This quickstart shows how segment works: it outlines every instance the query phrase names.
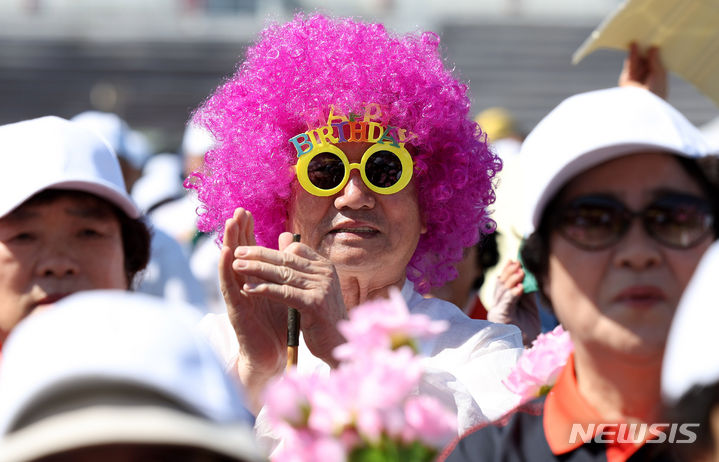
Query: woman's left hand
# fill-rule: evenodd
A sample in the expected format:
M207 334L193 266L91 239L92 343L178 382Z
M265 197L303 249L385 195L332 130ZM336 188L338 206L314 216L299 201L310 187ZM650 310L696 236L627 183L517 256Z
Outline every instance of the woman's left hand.
M509 260L497 279L494 292L494 302L488 313L487 319L492 322L515 325L521 329L524 346L530 346L532 341L536 338L541 331L541 325L538 308L534 302L533 294L525 294L522 282L525 275L520 262Z
M264 297L273 302L297 309L301 315L301 328L305 342L312 354L335 367L337 363L332 354L332 350L345 341L337 329L337 321L347 318L347 310L345 306L337 273L333 264L306 245L298 242L292 242L292 233L285 232L280 235L278 244L281 251L258 246L240 246L235 249L232 267L234 271L253 278L253 282L244 284L243 291L250 297Z

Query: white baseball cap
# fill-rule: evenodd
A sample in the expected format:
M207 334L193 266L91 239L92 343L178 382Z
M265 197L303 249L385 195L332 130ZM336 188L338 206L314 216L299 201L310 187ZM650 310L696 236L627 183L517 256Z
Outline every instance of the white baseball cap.
M695 385L706 386L719 382L719 356L711 352L716 350L716 327L719 323L719 309L717 311L716 282L719 271L719 243L715 243L704 254L680 300L668 337L663 360L661 383L662 396L672 405Z
M73 122L54 116L48 116L0 126L0 151L3 157L3 167L6 174L0 190L0 219L37 193L46 189L64 189L88 192L106 200L117 206L131 218L139 218L140 212L126 191L117 157L108 143L93 132Z
M131 129L129 125L120 117L113 113L94 111L86 111L74 116L71 121L76 122L89 129L92 130L108 142L118 156L124 159L132 165L135 169L141 170L150 156L150 149L147 141L142 134Z
M197 329L199 317L193 308L166 302L159 298L131 292L103 290L83 292L67 297L48 309L28 317L15 328L4 345L0 377L0 462L23 461L80 448L110 444L131 444L194 447L225 455L237 460L262 460L253 435L253 417L245 408L241 389L225 372L223 365Z
M708 148L702 134L685 117L665 101L647 90L634 87L617 87L574 95L566 99L541 120L524 141L520 153L520 157L525 178L526 222L523 228L525 235L531 234L538 226L545 208L550 200L575 176L593 167L610 160L642 150L659 150L690 158L702 157L708 154Z
M147 214L156 205L169 200L182 197L185 191L182 185L182 160L179 155L170 153L161 153L153 156L148 161L143 170L143 175L135 183L131 191L131 196L139 207Z
M203 157L207 151L214 147L216 142L213 136L203 127L192 122L187 125L183 135L181 150L183 157Z

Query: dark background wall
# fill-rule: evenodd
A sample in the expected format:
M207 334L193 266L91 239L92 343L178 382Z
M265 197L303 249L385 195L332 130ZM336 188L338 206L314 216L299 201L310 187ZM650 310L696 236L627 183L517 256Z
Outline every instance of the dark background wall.
M0 124L48 114L67 117L99 105L118 113L134 127L156 133L153 139L160 150L176 150L182 130L191 112L233 69L244 53L248 43L208 42L102 42L62 40L22 40L0 39ZM590 33L593 27L514 24L450 25L440 28L445 56L460 77L470 84L475 112L490 106L505 106L513 112L525 130L530 130L537 121L561 100L573 93L616 85L624 53L613 51L600 51L590 56L577 66L570 65L571 55ZM672 78L669 100L697 124L701 125L719 114L719 110L706 98L680 79Z
M446 27L442 35L449 59L455 63L459 73L470 82L474 107L478 110L492 106L504 106L511 110L527 132L550 110L566 97L575 93L614 86L617 82L625 53L617 50L600 50L588 56L576 66L571 64L571 56L590 34L595 26L536 25L518 24L455 25ZM670 79L669 101L697 125L701 125L719 115L719 109L706 97L685 81L672 75Z
M244 54L246 44L220 43L100 43L64 41L1 40L0 45L0 124L48 114L70 117L100 104L101 108L113 110L127 120L133 127L157 130L167 134L162 150L170 149L181 133L191 112L222 80L224 76L231 73L239 57Z

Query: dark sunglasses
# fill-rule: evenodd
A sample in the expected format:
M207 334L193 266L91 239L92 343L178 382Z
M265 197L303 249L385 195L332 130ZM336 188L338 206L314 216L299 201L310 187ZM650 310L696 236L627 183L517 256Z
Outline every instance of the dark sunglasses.
M625 205L611 196L601 195L591 195L579 197L559 208L553 219L552 226L565 238L580 248L587 250L600 250L605 249L619 242L629 229L633 220L639 217L647 234L664 246L679 249L688 249L698 244L713 231L714 218L710 204L705 200L695 196L680 194L668 194L660 197L640 211L629 210Z

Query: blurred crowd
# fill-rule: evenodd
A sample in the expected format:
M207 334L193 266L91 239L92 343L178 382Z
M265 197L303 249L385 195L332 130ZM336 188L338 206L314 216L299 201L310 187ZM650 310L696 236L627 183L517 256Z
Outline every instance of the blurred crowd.
M712 288L719 268L719 149L717 123L698 129L666 101L668 90L660 49L631 45L617 85L568 97L530 131L518 126L510 112L497 106L470 115L466 89L443 65L436 34L393 36L381 28L356 21L313 16L268 28L237 70L196 111L186 127L179 152L155 152L148 138L116 114L89 110L67 120L51 115L0 126L0 149L6 159L0 211L0 461L155 460L265 460L289 452L265 409L264 389L289 366L306 375L328 375L339 366L333 351L345 341L337 327L356 307L398 291L411 312L447 324L447 332L417 348L428 356L418 394L432 395L456 415L458 432L439 457L443 460L719 460L719 364L712 340L717 312ZM549 393L520 404L502 383L527 347L560 324L570 335L574 348ZM601 440L602 429L586 430L588 424L659 424L637 438ZM287 308L299 311L299 355L287 366ZM662 431L673 423L690 424L692 445L680 445ZM574 425L583 425L580 440L573 439ZM321 65L311 57L326 52Z

